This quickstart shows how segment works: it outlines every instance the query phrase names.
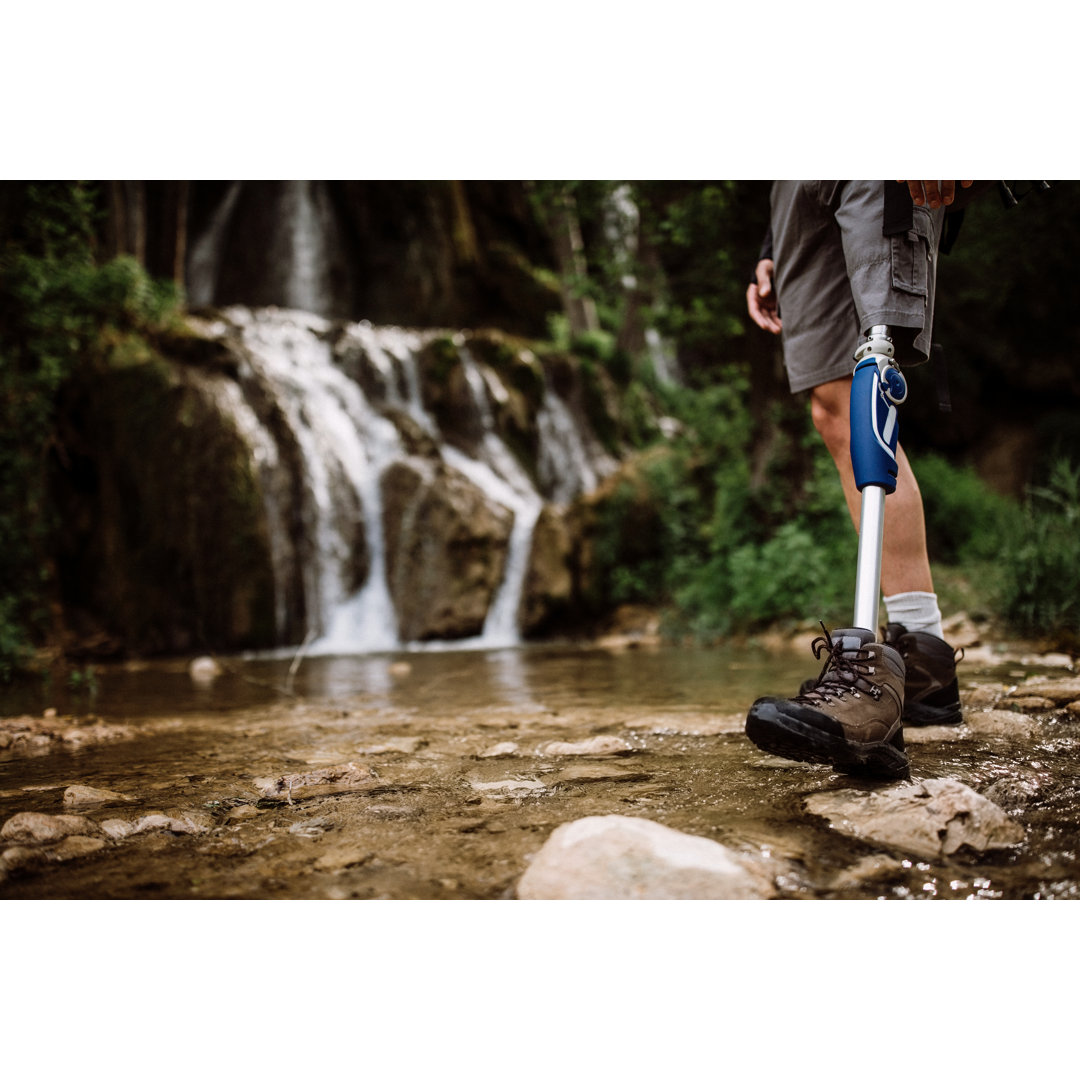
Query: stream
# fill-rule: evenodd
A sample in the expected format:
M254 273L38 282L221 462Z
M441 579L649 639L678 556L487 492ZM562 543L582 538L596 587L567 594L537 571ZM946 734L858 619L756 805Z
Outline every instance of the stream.
M1069 680L1070 672L1004 654L970 658L960 667L967 722L959 727L915 730L908 741L913 779L956 778L979 793L989 791L1024 831L1024 842L1007 850L928 862L844 835L807 809L803 800L817 793L886 786L763 755L741 733L747 705L758 695L795 687L817 668L807 651L743 645L703 648L648 644L636 648L558 645L341 656L219 659L216 677L195 678L187 660L106 665L47 711L41 687L0 698L0 825L19 814L80 815L93 822L94 836L69 837L70 851L9 846L0 878L0 899L509 899L533 856L558 825L591 815L633 816L778 860L781 898L1011 899L1080 897L1079 715L1064 708L1007 696L1022 679L1041 674ZM974 723L993 704L996 724ZM873 873L852 873L878 859Z

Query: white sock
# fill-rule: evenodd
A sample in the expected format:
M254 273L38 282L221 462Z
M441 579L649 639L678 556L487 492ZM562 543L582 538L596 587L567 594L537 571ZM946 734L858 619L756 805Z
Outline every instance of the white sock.
M943 639L942 618L935 593L913 591L884 597L888 621L901 624L909 631L922 631Z

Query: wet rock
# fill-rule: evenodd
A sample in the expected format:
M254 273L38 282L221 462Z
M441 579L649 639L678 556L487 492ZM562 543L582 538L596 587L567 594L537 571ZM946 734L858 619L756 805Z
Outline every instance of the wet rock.
M574 742L556 741L546 744L539 753L549 756L608 756L629 754L634 752L634 747L624 739L616 736L602 735Z
M965 714L965 723L970 730L980 735L1016 735L1029 731L1038 724L1037 720L1024 712L996 709L971 711Z
M503 574L513 516L510 511L494 503L462 473L441 463L423 471L399 461L386 468L381 481L385 518L387 581L399 619L399 629L403 640L453 639L478 635Z
M106 846L106 840L99 836L72 835L64 838L54 847L47 849L49 860L65 861L97 852Z
M487 782L477 781L470 781L470 787L475 791L486 796L501 797L518 797L524 795L539 794L548 790L545 784L539 780L512 778L503 780Z
M322 853L315 861L313 865L314 869L331 873L361 865L368 862L374 858L374 852L362 847L358 847L355 841L341 841Z
M569 766L559 771L558 778L560 783L635 782L651 779L650 773L602 764L583 763Z
M420 737L392 737L380 743L358 748L352 752L366 756L374 756L395 753L401 753L410 754L427 745L426 740Z
M1033 773L1023 775L1012 775L1000 778L983 789L982 794L1004 810L1018 810L1028 805L1038 795L1041 785L1039 777Z
M1019 700L1030 699L1043 700L1050 703L1049 707L1059 707L1080 699L1080 677L1069 678L1035 677L1027 680L1009 694L1010 702L1015 703Z
M0 881L5 872L32 866L58 862L64 862L97 852L106 846L106 840L99 836L69 835L53 845L31 846L17 845L6 849L0 856Z
M516 895L521 900L587 899L606 900L735 899L762 899L776 896L774 878L763 865L757 865L712 840L683 833L646 819L616 815L586 817L558 827L534 858L516 886Z
M319 817L312 819L296 822L289 827L289 834L307 837L317 837L330 830L335 826L329 818Z
M550 504L545 504L535 524L519 614L521 633L527 637L541 635L554 620L569 616L573 597L573 576L571 566L573 554L573 545L566 520L560 509Z
M77 747L133 737L134 731L125 725L108 724L97 721L84 725L75 725L70 717L59 717L53 709L41 717L24 716L0 718L0 749L27 750L46 750L72 746Z
M879 854L865 856L852 866L848 867L836 874L831 883L831 889L835 891L857 888L861 886L903 877L906 870L901 861L890 856Z
M211 683L222 674L222 669L219 663L211 656L201 656L192 660L188 669L190 678L197 684L206 685Z
M962 704L965 709L975 707L993 707L1008 693L1008 689L999 683L974 685L962 690L961 695Z
M63 806L71 808L85 806L89 807L119 802L128 802L132 801L131 797L122 793L106 789L98 789L81 785L71 785L65 789L63 796Z
M101 822L101 827L107 836L115 840L122 840L129 836L134 832L135 828L134 822L124 819L115 818L117 819L108 819Z
M905 726L904 731L904 739L906 744L913 745L946 742L960 742L972 738L972 729L964 724L958 725L931 725L923 727Z
M804 802L811 812L826 818L837 832L909 853L924 859L938 860L968 849L977 853L1008 848L1023 841L1025 831L997 805L954 779L929 779L896 785L878 792L842 791L820 793L808 797Z
M477 754L477 757L486 759L491 758L508 757L513 756L519 752L519 744L515 742L506 741L508 742L501 742Z
M696 736L709 736L725 734L740 734L745 730L746 711L719 715L708 713L664 713L644 718L627 721L624 726L629 730L639 730L651 734L666 734Z
M132 830L133 834L156 831L165 831L183 834L201 834L209 831L213 820L209 814L193 811L175 810L170 812L145 814L134 821Z
M284 798L291 802L294 798L306 798L345 791L370 789L378 784L377 774L368 766L350 762L305 773L288 774L274 778L257 778L252 782L263 798Z
M24 812L15 815L6 821L0 831L0 838L16 844L45 844L54 843L69 836L82 835L87 836L100 834L101 828L96 822L79 815L51 815L33 812Z
M1039 712L1051 710L1056 706L1052 698L1030 695L1009 696L1009 704L1017 709L1032 712Z

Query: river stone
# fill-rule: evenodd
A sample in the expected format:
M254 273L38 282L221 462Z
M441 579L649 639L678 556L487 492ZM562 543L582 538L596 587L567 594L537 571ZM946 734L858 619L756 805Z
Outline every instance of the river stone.
M634 747L624 739L616 736L601 735L575 742L552 741L542 748L541 753L550 756L608 756L633 753Z
M350 790L362 790L377 785L377 775L370 767L350 762L305 773L288 774L275 778L256 778L252 783L264 798L304 798Z
M384 471L381 482L383 502L388 586L398 617L400 634L404 641L462 638L479 635L493 598L502 579L513 520L512 512L489 499L482 490L461 472L442 464L420 471L407 463L395 462Z
M907 745L947 742L957 742L967 740L972 737L972 729L964 724L951 725L904 726L904 740Z
M1080 700L1080 677L1069 678L1035 677L1026 680L1009 695L1010 700L1033 698L1047 700L1054 706L1062 706L1073 701Z
M826 818L837 832L912 854L920 858L935 860L954 855L966 848L979 853L1011 847L1024 839L1024 829L993 802L955 779L929 779L895 785L882 791L870 792L848 790L818 793L807 798L804 803L811 812Z
M537 780L509 778L504 780L488 782L473 781L469 784L473 790L485 795L499 797L512 797L531 794L538 794L547 790L546 785Z
M54 843L68 836L100 834L101 830L97 823L80 815L50 815L33 812L24 812L15 815L7 821L0 830L0 838L19 844L33 843L42 844Z
M126 819L114 818L105 820L101 822L101 828L111 839L120 840L130 836L135 830L135 823Z
M132 833L139 833L151 831L166 831L185 834L201 834L209 831L212 821L210 815L194 811L175 810L162 813L153 813L141 816L133 824Z
M491 747L478 753L476 757L483 758L509 757L515 755L519 749L519 744L511 741L507 741L498 743Z
M1018 711L996 709L972 711L965 714L965 721L970 730L981 735L1020 735L1038 725L1038 719ZM905 728L905 739L908 732Z
M614 815L585 817L558 827L542 847L516 885L519 900L582 900L763 899L777 895L772 875L714 841L680 832L647 819Z
M629 720L623 725L629 730L640 730L652 734L665 735L710 736L726 734L741 734L745 731L746 714L744 710L739 712L719 715L710 713L660 714L640 719Z
M95 806L110 803L132 801L130 796L114 791L106 789L98 789L81 785L71 785L65 789L63 796L64 807Z

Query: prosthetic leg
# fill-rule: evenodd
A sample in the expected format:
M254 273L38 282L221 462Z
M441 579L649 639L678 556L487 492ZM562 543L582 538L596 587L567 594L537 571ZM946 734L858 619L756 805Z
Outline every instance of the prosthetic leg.
M851 455L856 488L861 492L861 507L853 626L877 633L884 520L885 496L895 491L898 469L896 450L898 439L897 407L907 398L907 384L894 359L894 349L888 326L878 325L871 328L865 341L854 354L856 362L850 399Z
M764 697L754 702L747 715L746 734L759 748L784 758L829 764L840 771L898 780L909 773L902 723L906 674L905 660L894 647L876 640L877 635L885 496L895 491L898 471L896 452L898 438L897 407L907 396L906 382L894 361L894 348L886 326L874 326L855 354L856 364L851 394L851 455L856 484L862 495L854 624L814 640L814 656L829 655L821 674L792 699Z

